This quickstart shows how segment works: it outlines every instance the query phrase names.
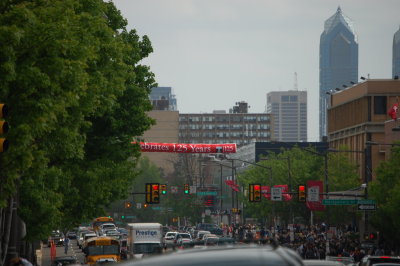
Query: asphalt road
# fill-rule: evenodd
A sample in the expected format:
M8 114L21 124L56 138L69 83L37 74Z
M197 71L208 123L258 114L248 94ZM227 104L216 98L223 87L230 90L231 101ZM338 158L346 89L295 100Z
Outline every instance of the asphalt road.
M71 256L75 257L78 261L79 263L83 264L84 262L84 255L77 245L77 241L73 239L74 240L70 240L67 254L64 253L64 246L60 246L56 247L56 257L65 256ZM47 245L43 245L41 251L42 249L41 260L41 265L44 266L51 266L50 249Z

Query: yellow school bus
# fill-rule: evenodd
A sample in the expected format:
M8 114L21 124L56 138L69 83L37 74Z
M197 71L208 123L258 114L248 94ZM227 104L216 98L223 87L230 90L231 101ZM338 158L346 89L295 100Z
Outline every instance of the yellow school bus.
M103 236L97 237L90 238L85 241L83 245L83 251L85 255L85 264L94 265L94 264L103 262L105 263L118 262L121 260L120 249L120 242L114 238L110 237Z
M110 217L97 217L99 218L95 218L92 223L92 227L94 231L98 231L100 225L107 223L111 223L115 224L114 219Z

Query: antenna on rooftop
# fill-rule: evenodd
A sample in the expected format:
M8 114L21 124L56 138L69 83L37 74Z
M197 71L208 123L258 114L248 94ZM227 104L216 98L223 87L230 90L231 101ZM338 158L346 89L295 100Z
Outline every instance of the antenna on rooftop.
M298 85L297 76L297 72L294 72L294 90L297 91L298 91Z

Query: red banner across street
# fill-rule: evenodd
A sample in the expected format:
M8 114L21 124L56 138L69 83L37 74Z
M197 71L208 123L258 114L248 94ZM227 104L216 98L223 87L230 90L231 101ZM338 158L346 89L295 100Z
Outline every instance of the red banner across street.
M235 192L239 192L239 185L233 181L231 180L225 180L225 183L233 189L231 190L237 191Z
M233 144L197 144L175 143L160 143L140 142L139 144L142 152L159 152L182 153L236 153L236 144L232 143ZM132 144L136 144L136 142L132 142Z

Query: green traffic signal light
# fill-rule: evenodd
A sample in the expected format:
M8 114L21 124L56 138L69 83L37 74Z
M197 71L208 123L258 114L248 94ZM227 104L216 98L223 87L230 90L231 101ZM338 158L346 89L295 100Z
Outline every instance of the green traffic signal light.
M125 219L125 216L123 214L121 218L124 219Z
M189 194L190 193L190 189L189 184L185 184L184 187L184 194Z

